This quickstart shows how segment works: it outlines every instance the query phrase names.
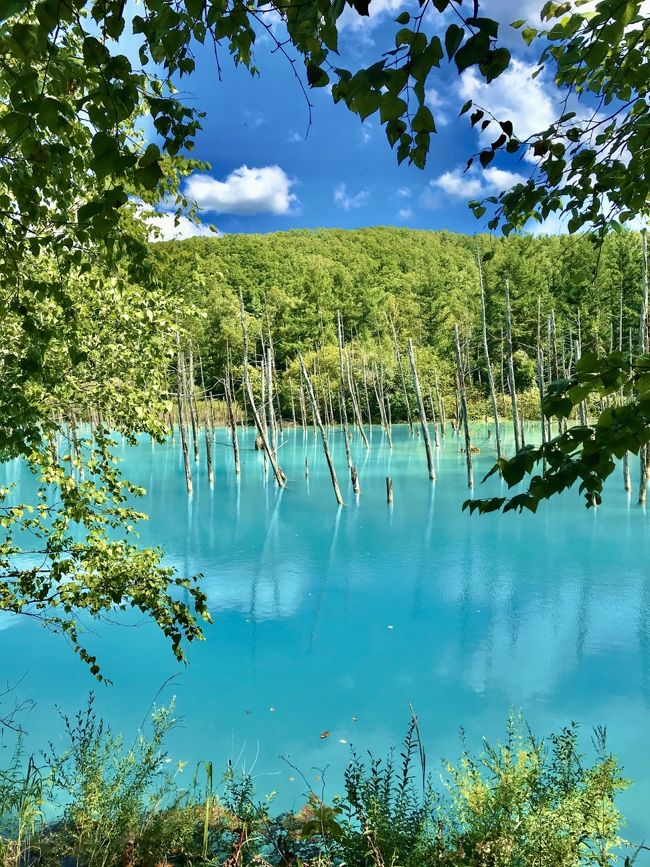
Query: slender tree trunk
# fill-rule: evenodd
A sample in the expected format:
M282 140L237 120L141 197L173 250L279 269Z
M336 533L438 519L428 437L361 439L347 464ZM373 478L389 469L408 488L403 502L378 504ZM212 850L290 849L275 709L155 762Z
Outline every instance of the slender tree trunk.
M396 330L393 322L391 318L387 317L391 331L395 356L397 361L401 382L407 420L410 433L413 434L413 425L405 374L398 342Z
M456 360L458 387L460 403L460 412L464 429L468 487L472 490L474 485L473 474L472 446L469 425L465 386L465 375L462 366L462 361L460 341L459 336L458 326L456 323L454 332L455 336Z
M587 426L588 422L585 403L584 401L581 401L578 407L580 425ZM575 345L575 352L576 364L580 360L581 356L581 349L580 344L578 340L576 340Z
M488 381L488 385L491 399L495 429L495 439L497 458L501 458L501 448L499 418L496 391L491 360L489 350L487 331L487 323L486 308L483 275L480 255L480 251L477 251L477 257L479 277L482 315L482 334Z
M345 447L346 457L354 492L358 494L359 488L358 473L353 461L351 452L345 393L345 370L343 350L343 338L341 317L339 312L337 316L337 328L339 363L339 387L340 415Z
M212 448L210 429L209 430L207 408L204 431L207 469L209 485L214 483L214 474ZM205 382L202 361L199 355L199 366L201 381L201 385L204 401L208 400L205 386ZM214 418L211 412L211 430L214 431ZM211 401L208 405L212 409Z
M188 408L191 422L194 458L198 464L199 458L198 429L198 413L196 403L195 389L194 366L192 343L189 344L189 366L187 372L187 384L186 395Z
M183 382L184 378L182 360L180 350L177 354L177 403L181 444L184 463L184 469L187 493L191 496L193 489L193 485L188 446L185 432L185 428L183 414Z
M366 362L365 353L362 353L362 371L366 408L370 430L372 430L372 416L369 396L369 392L367 378Z
M300 384L299 389L299 403L301 414L301 425L305 434L307 429L306 408L303 388Z
M517 400L514 367L512 334L509 283L506 279L505 295L506 301L505 311L506 319L506 336L508 352L508 380L512 406L513 426L515 446L515 451L519 452L521 447L519 418Z
M418 408L427 461L429 477L430 481L435 481L436 477L430 439L426 412L421 392L412 341L409 336L408 343L408 352L417 404Z
M244 387L247 394L255 424L263 446L265 454L271 464L278 487L283 488L286 481L286 477L277 463L275 456L270 448L265 429L255 404L254 396L250 380L248 361L248 337L245 320L245 315L243 301L241 301L240 311L244 348L243 365Z
M642 231L642 305L639 326L639 354L644 355L648 349L648 307L649 303L648 292L648 267L647 236L646 231ZM649 454L647 445L643 445L639 451L640 469L639 504L645 504L648 475Z
M540 408L541 432L542 444L545 444L547 440L545 419L543 410L544 392L544 382L543 353L540 345L538 346L537 353L537 374ZM546 470L546 461L544 460L543 464L544 474Z
M270 433L270 442L272 450L277 459L277 428L274 404L273 359L271 348L267 346L266 357L267 401L268 401L268 417Z
M440 391L437 368L434 368L434 382L437 402L438 404L439 416L441 431L441 433L443 440L446 436L446 426L447 422L444 404Z
M346 353L346 368L349 391L351 399L354 420L365 447L369 449L370 445L363 426L363 421L359 404L354 386L353 378L349 355Z
M437 423L435 406L433 397L430 385L428 388L428 394L430 403L431 413L434 435L434 445L439 448L440 445L438 427L438 423Z
M231 371L227 371L225 386L225 395L227 407L228 420L231 432L231 438L236 475L240 475L241 470L240 465L240 461L236 418L233 405L233 395L231 389L231 384L229 379Z
M331 454L327 437L316 402L316 398L311 381L303 360L302 355L298 354L299 361L307 392L311 403L313 416L320 432L324 451L330 474L335 497L339 505L343 505L343 500L341 494L336 473Z

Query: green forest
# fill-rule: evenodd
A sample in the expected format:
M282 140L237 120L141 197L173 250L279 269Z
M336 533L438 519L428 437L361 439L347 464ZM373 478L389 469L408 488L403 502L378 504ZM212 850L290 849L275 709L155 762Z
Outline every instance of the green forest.
M242 354L240 296L247 315L249 333L257 340L258 354L270 337L279 374L299 385L298 352L320 354L322 371L337 383L337 313L341 314L346 342L385 368L394 421L407 420L395 357L395 347L405 355L407 338L412 337L422 361L422 374L427 382L437 367L443 392L451 400L454 390L454 323L458 323L468 362L466 374L476 390L475 398L487 397L480 294L479 257L484 280L488 339L497 384L502 392L509 390L504 365L505 283L509 283L516 383L518 390L536 389L536 347L544 348L548 380L565 376L575 363L575 340L580 339L582 352L635 348L642 300L642 262L641 235L631 232L613 233L601 239L592 235L562 236L476 236L381 227L356 230L295 231L263 235L240 235L154 244L150 250L160 266L160 279L172 297L183 298L192 312L181 320L202 359L205 381L218 394L229 360L239 368ZM283 392L283 413L291 417L286 388Z

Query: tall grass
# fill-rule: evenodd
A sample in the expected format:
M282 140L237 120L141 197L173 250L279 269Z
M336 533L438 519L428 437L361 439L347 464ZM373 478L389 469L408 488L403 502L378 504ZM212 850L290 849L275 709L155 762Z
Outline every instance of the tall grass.
M588 762L578 749L578 731L574 725L543 741L533 737L520 719L510 719L503 742L493 745L486 741L476 756L465 748L458 763L447 762L436 772L437 786L428 768L417 720L413 714L401 749L380 758L353 750L342 783L342 793L326 803L322 794L306 791L304 807L296 813L272 813L272 797L257 797L252 777L228 763L220 786L215 786L212 763L202 764L184 788L181 784L182 763L174 767L164 748L165 737L175 722L173 706L153 710L149 734L142 732L128 745L97 717L91 700L85 711L63 721L67 743L62 751L52 748L38 761L25 755L20 738L0 777L0 863L9 867L156 867L160 865L308 867L597 867L633 862L635 854L619 834L622 821L615 798L627 785L613 756L609 753L603 728L595 731ZM43 816L57 806L59 819L45 823Z

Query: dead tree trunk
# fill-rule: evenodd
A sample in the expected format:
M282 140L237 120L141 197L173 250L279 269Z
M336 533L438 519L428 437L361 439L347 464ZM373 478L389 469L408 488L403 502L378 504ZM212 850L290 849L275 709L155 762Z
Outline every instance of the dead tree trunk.
M642 306L639 327L639 355L645 354L648 349L648 306L649 302L647 237L646 231L642 231ZM647 445L643 445L639 451L640 469L639 504L645 504L648 475L649 452Z
M372 430L372 416L369 395L367 376L365 353L362 353L362 371L366 408L370 430Z
M482 315L482 334L488 381L488 385L491 399L495 426L495 439L497 458L501 458L501 450L498 405L491 360L489 350L487 331L487 322L485 296L482 268L480 255L480 251L477 251L477 257L479 277Z
M356 394L349 354L346 353L345 357L346 363L346 370L349 390L355 423L366 449L370 449L370 445L363 426L363 421L359 404Z
M225 384L225 396L227 407L228 420L231 432L231 438L236 475L240 475L240 461L236 418L233 405L233 396L231 388L231 384L229 378L230 374L228 370L226 377Z
M286 481L286 477L278 464L269 444L265 429L256 406L253 392L250 380L248 365L248 337L245 319L244 307L242 300L240 310L243 339L243 366L244 386L247 394L255 424L263 446L265 454L271 464L278 487L283 488Z
M413 383L419 414L427 461L429 478L431 481L435 481L436 477L430 439L426 412L421 392L417 370L415 356L413 348L412 340L409 336L408 343L408 352L412 375Z
M393 322L391 318L387 317L391 331L394 351L399 371L405 407L408 426L411 434L413 433L413 425L405 374L398 342L396 330Z
M344 441L347 462L353 487L354 493L359 493L358 473L353 461L351 453L345 394L345 371L343 351L343 338L340 312L337 316L337 328L339 363L339 385L340 415Z
M506 336L508 351L508 380L511 399L515 448L516 452L519 452L521 447L520 436L520 429L516 390L514 368L512 332L510 301L509 283L506 279L505 293L506 303L505 309L506 323Z
M188 446L185 431L183 412L183 382L184 378L182 361L180 351L177 351L177 402L180 433L187 493L191 496L193 489L193 485Z
M458 387L460 403L460 412L464 429L468 487L472 490L474 485L473 472L472 447L468 416L465 383L465 375L463 369L458 326L456 323L455 328L455 344Z
M206 415L204 431L206 458L208 476L208 480L211 485L214 483L214 476L213 461L211 437L210 430L214 430L214 418L212 414L210 428L208 424L207 406L212 404L206 404ZM205 382L202 361L199 355L199 365L201 380L201 385L204 401L208 401L205 386Z
M437 368L434 368L434 382L437 402L438 404L439 415L441 430L441 434L444 440L446 436L446 426L447 422L444 405L440 391Z
M198 413L196 405L194 367L193 350L190 342L189 349L189 367L187 371L187 384L186 395L192 430L193 447L195 463L199 461L198 428Z
M433 397L430 385L428 388L428 394L430 403L431 413L434 435L434 445L437 447L441 446L440 445L438 427L438 422L437 422L435 406Z
M272 349L267 346L266 357L267 400L268 412L268 417L270 433L270 442L273 453L277 456L277 428L274 403L273 363Z
M331 478L334 493L338 504L342 505L343 501L338 483L337 477L331 454L327 437L318 408L315 395L311 381L303 360L302 355L299 354L299 361L303 377L312 408L313 417L321 435L322 443Z

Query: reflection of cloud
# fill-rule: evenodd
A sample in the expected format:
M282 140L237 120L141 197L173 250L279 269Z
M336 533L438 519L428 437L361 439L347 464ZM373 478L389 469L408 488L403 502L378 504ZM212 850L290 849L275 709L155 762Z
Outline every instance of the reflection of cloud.
M0 632L5 631L11 628L16 626L20 623L21 619L19 615L7 612L0 611Z
M305 572L297 564L287 563L280 568L273 567L263 568L261 576L255 579L248 568L238 574L228 571L221 577L206 577L201 583L201 588L208 596L208 607L212 612L235 611L252 616L255 621L291 617L297 612L305 595Z

